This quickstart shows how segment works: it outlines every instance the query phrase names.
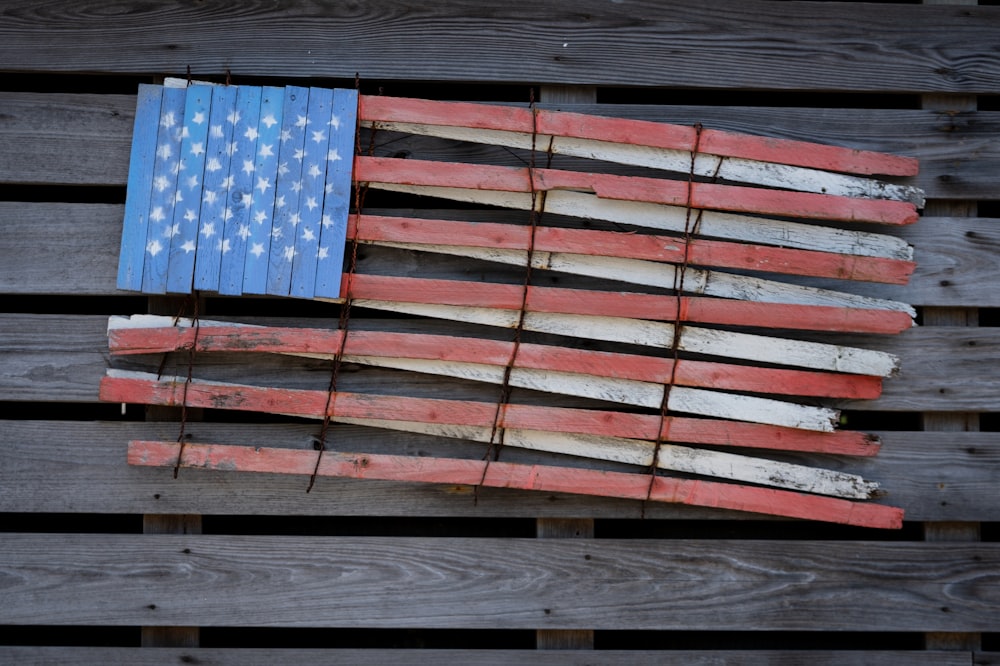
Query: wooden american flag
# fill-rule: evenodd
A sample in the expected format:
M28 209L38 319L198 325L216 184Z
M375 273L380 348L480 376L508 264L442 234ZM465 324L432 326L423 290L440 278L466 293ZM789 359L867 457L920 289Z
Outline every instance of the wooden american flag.
M502 428L506 444L723 479L710 481L501 462L329 452L318 462L313 452L133 441L129 460L134 464L203 467L514 487L696 504L880 527L899 526L902 512L889 506L857 502L878 495L878 484L850 474L719 451L716 446L874 456L878 440L862 433L834 430L839 415L815 400L876 398L899 361L883 352L777 336L766 329L896 334L912 326L913 308L902 303L784 281L782 275L905 284L914 267L910 246L882 229L914 222L923 199L919 189L872 179L873 174L912 176L916 160L877 153L680 126L533 109L356 95L356 91L313 88L191 85L140 87L118 278L120 289L156 293L264 294L336 301L415 315L678 351L675 358L435 334L278 328L141 316L111 319L111 354L121 356L185 350L294 354L473 380L623 404L631 411L507 405L500 420L495 403L238 386L110 370L101 387L105 400L247 409L485 441ZM357 126L528 149L659 170L655 177L353 156ZM605 279L607 290L512 285L357 273L342 279L346 240L369 244L504 263ZM355 185L528 211L544 192L544 212L631 226L630 232L393 217L350 212ZM640 285L643 291L620 291L621 283ZM656 415L666 392L667 416Z

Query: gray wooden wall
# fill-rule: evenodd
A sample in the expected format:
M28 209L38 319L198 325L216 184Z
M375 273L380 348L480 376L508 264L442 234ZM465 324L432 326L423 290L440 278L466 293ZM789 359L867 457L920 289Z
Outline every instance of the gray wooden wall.
M1000 227L1000 6L708 0L696 3L640 1L246 2L52 2L0 2L0 510L0 663L228 663L427 662L642 663L984 664L1000 662L1000 371ZM182 304L121 293L114 286L136 84L186 72L217 81L354 86L391 95L527 103L530 88L556 108L691 124L918 156L928 201L923 220L902 233L915 245L919 268L909 286L858 289L918 305L923 326L877 345L902 356L904 369L877 402L846 404L848 425L882 434L882 454L866 461L799 455L798 461L850 470L880 481L907 516L903 531L887 533L697 509L651 506L585 497L483 489L475 503L469 488L323 479L309 495L301 478L140 469L125 465L124 448L131 438L177 438L177 412L99 404L97 385L108 365L106 315L176 311ZM207 410L185 426L196 441L308 447L317 425ZM201 314L336 326L336 306L268 300L206 298ZM338 425L332 445L349 450L456 453L468 444ZM253 367L222 358L205 369L229 380L258 378L327 386L329 365L269 359ZM377 153L516 165L518 156L502 151L407 138L378 145ZM403 382L420 395L496 395L464 384L353 368L345 381L365 388ZM441 274L511 279L514 274L472 263L442 262ZM374 196L371 205L387 210L420 206L417 215L468 215L405 199ZM365 251L362 266L413 269L412 256ZM356 311L371 327L401 324Z

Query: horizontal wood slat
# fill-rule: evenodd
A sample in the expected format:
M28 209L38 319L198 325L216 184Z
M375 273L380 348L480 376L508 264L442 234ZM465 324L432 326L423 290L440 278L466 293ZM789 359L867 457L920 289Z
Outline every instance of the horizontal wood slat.
M992 111L951 113L928 110L771 108L695 106L568 105L564 108L586 113L692 125L699 122L710 128L853 147L910 156L920 159L920 176L902 180L924 189L928 198L972 198L989 201L999 197L1000 149L994 139L1000 131L1000 113ZM0 182L51 184L74 184L125 185L136 97L124 95L74 95L4 92L0 93L0 135L6 148L0 155ZM468 144L458 150L456 142L392 134L396 140L380 154L405 154L415 159L457 159L477 163L519 166L523 164L504 149ZM610 171L627 172L625 167L608 166Z
M310 494L305 493L308 477L214 473L183 469L175 481L170 470L133 468L126 464L127 442L134 439L175 440L180 430L177 422L113 423L59 421L3 421L4 442L0 450L0 512L167 513L381 516L556 517L639 518L642 506L637 502L483 488L476 504L468 486L440 486L340 479L320 479ZM1000 511L1000 494L993 491L1000 472L1000 438L994 433L882 432L883 446L878 456L860 459L813 455L774 455L769 457L856 473L879 482L889 494L881 502L904 508L907 521L993 520ZM379 453L481 458L484 445L393 431L338 425L329 434L330 449ZM193 441L310 449L320 426L296 424L249 424L197 422L185 426ZM647 518L716 519L748 518L732 512L650 505L645 508ZM502 460L529 464L594 465L590 461L509 448L503 450ZM629 466L600 463L603 469L629 470Z
M7 294L126 295L115 287L123 209L120 205L0 202L0 256L0 291ZM903 286L813 279L810 284L923 306L953 306L1000 307L1000 290L992 289L992 280L1000 269L1000 228L994 219L926 217L914 225L898 230L900 236L915 246L917 266L909 285ZM454 267L482 274L482 263L426 254L420 260L422 277L457 278ZM398 256L409 257L412 263L416 254L369 248L362 252L358 272L399 271ZM518 220L517 213L421 211L420 216L428 215L486 221ZM537 271L535 285L546 285L546 275ZM795 280L786 276L775 276L784 280ZM393 211L401 215L411 211Z
M716 630L990 631L1000 610L1000 588L994 572L1000 565L1000 543L978 543L677 540L573 540L465 538L34 534L5 534L0 566L5 582L0 621L12 624L170 625L305 627L309 626L528 629L701 629L710 625Z
M668 651L630 650L555 650L534 651L487 649L397 649L241 648L158 648L154 650L135 648L85 647L0 646L0 662L23 664L61 664L65 666L86 666L97 663L126 663L136 666L158 666L165 663L191 663L218 666L271 666L276 663L292 663L303 666L337 663L358 664L379 664L383 666L409 666L414 663L459 663L471 666L502 666L523 661L542 666L584 666L598 662L608 666L658 666L668 659L690 666L716 666L722 662L742 666L795 666L807 662L813 666L867 666L872 663L888 666L980 666L997 663L1000 657L997 653L977 653L975 662L971 653L962 651L816 650L672 650Z
M287 3L277 6L232 3L209 7L176 2L120 11L113 6L60 1L6 8L0 21L0 62L7 71L34 72L183 73L186 64L196 73L233 71L261 76L307 76L352 78L357 71L366 79L410 78L417 72L426 80L508 83L535 81L553 84L663 86L665 70L672 86L714 88L990 93L1000 80L1000 61L978 48L996 35L1000 14L994 7L954 8L903 5L843 7L802 2L779 3L756 1L736 5L718 0L692 5L646 1L633 4L625 14L620 7L589 0L566 7L540 5L525 1L483 4L466 0L443 3L395 3L378 7Z

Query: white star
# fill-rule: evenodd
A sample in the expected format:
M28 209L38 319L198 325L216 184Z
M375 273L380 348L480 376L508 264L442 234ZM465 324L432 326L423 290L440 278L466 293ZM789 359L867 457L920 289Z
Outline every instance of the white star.
M217 192L210 190L206 190L204 194L203 200L207 203L211 205L215 203L217 198Z
M284 259L291 262L296 254L294 246L285 246L283 253Z
M284 195L281 195L276 198L275 202L275 206L276 208L280 208L285 207L286 203Z
M222 168L220 161L217 158L213 157L208 159L205 169L210 172L214 172Z
M258 136L258 131L256 127L249 127L249 125L244 135L247 138L251 141L255 141Z
M324 130L320 130L318 131L312 131L312 140L317 143L323 142L327 138Z
M261 193L265 193L267 189L271 187L271 185L268 178L258 177L257 182L256 189L260 189Z
M210 125L210 136L213 138L223 138L224 134L221 125Z
M227 115L227 121L234 125L240 121L241 117L239 110L235 110Z
M163 248L162 244L158 240L154 239L147 244L146 249L151 255L151 256L155 257Z
M291 188L294 192L299 193L303 186L303 181L299 180L292 183Z
M234 175L229 175L222 179L220 186L221 188L226 189L232 188L234 183Z
M211 238L214 234L215 236L214 223L207 223L203 225L200 233L207 238Z
M150 219L156 222L159 222L165 219L165 215L164 210L162 206L156 206L150 214Z
M273 228L271 234L272 238L276 240L281 238L283 234L281 228L279 227L275 227L277 228Z
M194 114L191 120L194 123L199 125L205 122L205 115L203 111L199 111Z
M188 177L186 181L189 189L194 189L199 183L197 174L194 174Z
M280 164L277 171L279 176L285 175L285 174L289 173L289 169L286 162Z
M259 224L263 224L267 219L267 215L265 211L260 210L255 213L254 217L254 221Z
M166 238L171 238L180 234L179 224L175 224L171 225L167 225L164 229L163 236Z
M309 154L303 149L296 149L293 156L297 160L302 161L303 158Z
M182 193L181 190L177 190L174 195L174 203L175 205L183 201Z
M236 141L233 141L227 145L226 150L227 154L231 157L238 149L238 145Z
M238 232L238 234L242 240L246 241L251 234L251 231L249 225L240 225Z
M305 206L311 211L318 207L318 204L315 197L307 197L306 201Z
M180 171L184 169L184 164L183 160L179 160L179 161L173 164L170 168L171 173L176 176Z
M329 254L329 247L319 247L317 251L317 259L321 260L328 258Z
M168 160L172 155L172 147L168 144L162 144L157 147L156 156L164 160Z
M261 122L266 125L269 129L278 122L273 114L269 114L263 118Z
M263 158L274 156L273 150L273 144L262 144L260 149L258 155Z
M186 214L185 212L184 219L188 222L193 222L197 220L197 215L193 209L187 209Z
M291 134L290 130L282 129L280 134L280 141L283 143L291 138Z
M328 228L334 225L332 218L327 214L322 215L322 224L324 228Z
M166 176L160 175L155 178L153 182L154 188L159 192L165 191L169 185L169 180Z
M334 129L339 129L340 123L340 119L337 115L333 115L329 123L330 126L334 127Z
M227 221L233 217L233 213L229 207L228 206L224 209L223 214L223 220L227 222Z
M191 137L190 136L190 132L188 127L184 126L181 130L179 138L182 139Z
M173 127L176 123L175 115L173 111L171 111L163 115L160 122L161 126L168 129Z
M245 207L249 208L252 203L252 194L249 192L242 193L240 198L241 204Z
M304 128L308 122L307 116L298 115L296 123L295 122L295 127Z
M338 150L335 148L328 150L327 161L338 161L342 159L339 154Z
M255 167L254 166L254 162L251 160L244 160L242 169L244 173L249 174L253 172Z
M253 243L250 251L258 260L264 251L264 248L262 243Z
M231 250L230 241L229 239L221 239L217 242L216 249L222 250L222 254L226 254Z
M204 144L201 142L192 142L190 150L191 154L197 157L204 153Z
M334 187L332 183L327 183L324 188L325 194L329 195L333 193L333 191Z
M301 221L301 217L299 213L295 212L290 215L288 221L290 225L294 228Z
M315 240L315 236L310 228L306 227L302 235L302 239L306 241L311 241Z
M318 177L322 175L322 173L319 168L317 164L311 164L307 174L313 177Z
M188 239L181 245L181 249L186 253L189 253L195 250L196 246L193 240Z

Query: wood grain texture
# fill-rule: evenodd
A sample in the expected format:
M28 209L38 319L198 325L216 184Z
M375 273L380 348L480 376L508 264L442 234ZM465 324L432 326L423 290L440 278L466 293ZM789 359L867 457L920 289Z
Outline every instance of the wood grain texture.
M178 514L415 516L639 518L641 503L550 494L481 489L478 504L473 502L471 488L322 478L310 494L305 494L306 478L265 475L223 474L184 469L175 481L170 470L132 468L126 465L126 450L129 439L177 439L179 423L92 423L49 421L5 421L0 424L0 511L15 512L151 513ZM1000 496L995 492L995 480L1000 474L1000 440L995 433L882 432L883 446L879 456L863 459L816 455L774 456L783 460L855 473L878 481L889 494L881 502L905 508L907 521L992 520L1000 510ZM394 454L480 458L482 445L421 435L338 425L330 433L329 448ZM250 446L274 446L310 449L318 425L283 424L189 423L186 429L196 442L222 442ZM646 508L647 518L715 519L741 517L736 513L650 504ZM588 466L593 462L506 447L502 459L512 462ZM600 463L604 469L630 470L628 466ZM52 442L73 442L58 447Z
M261 76L312 76L350 78L358 71L366 79L410 78L417 71L428 80L507 82L537 81L552 84L704 87L717 88L924 92L992 92L1000 79L1000 62L977 47L995 36L1000 15L994 8L858 7L846 12L836 6L755 1L736 5L718 0L698 4L639 2L623 8L589 0L565 7L519 2L382 3L378 8L355 4L329 5L302 1L276 6L260 2L202 6L176 2L146 6L127 2L84 4L55 1L5 9L0 22L0 60L7 71L44 72L183 73L186 64L196 73L233 71Z
M385 666L409 666L414 663L459 663L471 666L505 666L512 663L527 662L541 666L587 666L598 662L608 666L661 666L666 659L692 666L717 666L722 663L734 666L796 666L806 662L814 666L867 666L874 663L884 666L968 666L973 657L969 652L858 650L831 651L827 650L673 650L666 652L635 650L601 650L596 661L593 650L564 650L557 652L485 649L390 649L218 648L145 650L140 648L0 646L0 661L28 666L46 666L56 663L66 666L87 666L97 663L127 663L136 666L156 666L173 663L210 664L214 666L271 666L276 663L291 663L307 666L335 663L356 664L379 664ZM997 653L976 653L975 666L994 664L1000 657Z
M0 619L11 624L173 625L195 623L201 626L289 626L553 629L695 629L711 626L718 630L989 631L1000 608L1000 589L995 572L1000 563L1000 545L905 542L578 540L463 538L8 534L0 555L5 600Z
M921 187L930 198L995 200L998 196L998 174L1000 170L1000 147L994 139L1000 130L1000 113L993 111L847 109L589 104L547 104L540 107L563 108L577 112L683 124L702 123L705 127L798 140L819 142L911 156L920 159L920 175L899 181ZM0 155L0 182L23 183L125 185L136 96L5 92L0 93L0 133L6 148ZM405 154L418 159L446 159L512 166L522 165L517 157L504 149L393 134L391 145L376 148L376 155ZM607 167L610 172L629 173L626 167Z

